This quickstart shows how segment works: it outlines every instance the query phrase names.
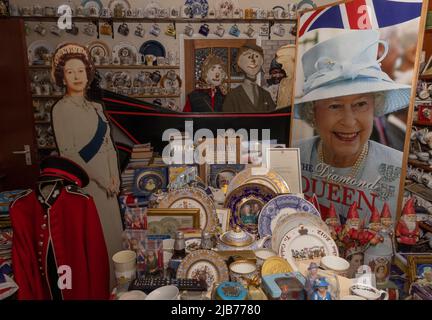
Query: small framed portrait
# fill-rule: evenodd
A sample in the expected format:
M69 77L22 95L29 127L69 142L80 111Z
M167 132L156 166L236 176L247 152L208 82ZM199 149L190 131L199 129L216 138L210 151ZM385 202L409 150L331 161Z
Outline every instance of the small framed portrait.
M138 207L137 208L127 207L125 211L124 218L125 229L137 229L146 230L147 228L147 217L146 215L147 209Z
M167 185L167 167L146 167L135 170L134 175L133 193L137 196L147 196L160 190L166 189Z
M247 198L240 204L239 209L240 219L243 225L257 225L258 221L258 217L261 210L265 204L264 202L259 199L255 198Z
M409 279L411 283L415 283L424 286L432 287L432 256L428 255L409 255L407 261L408 259L409 275Z
M245 164L210 164L209 167L209 175L207 180L209 184L213 187L218 189L222 189L230 184L231 180L241 171L245 168Z
M162 242L157 240L156 241L146 240L140 241L137 253L137 271L140 276L151 275L156 275L160 273L163 269L163 257Z
M147 219L148 231L149 235L168 235L174 239L175 233L178 229L196 228L200 227L200 208L184 209L175 209L169 208L159 209L153 208L155 209L148 209L147 214Z

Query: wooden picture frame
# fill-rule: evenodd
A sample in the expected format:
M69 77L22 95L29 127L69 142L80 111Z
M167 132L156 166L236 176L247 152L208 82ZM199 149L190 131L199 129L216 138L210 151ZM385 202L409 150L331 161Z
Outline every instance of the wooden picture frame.
M192 217L192 224L189 226L180 226L183 228L200 228L200 209L196 208L186 209L160 208L151 208L153 209L148 209L147 214L147 220L149 225L153 221L159 221L151 217L161 217L161 220L166 217L171 217L175 219L181 219L181 217Z
M420 267L420 271L424 270L425 267L430 267L432 270L432 255L423 255L419 254L419 255L415 254L417 255L410 255L407 257L408 269L408 278L411 284L419 280L419 274L418 273Z

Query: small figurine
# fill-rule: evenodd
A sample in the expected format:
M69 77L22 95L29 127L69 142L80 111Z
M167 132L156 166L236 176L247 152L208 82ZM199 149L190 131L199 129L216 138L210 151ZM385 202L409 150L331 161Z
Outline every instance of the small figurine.
M393 233L393 224L390 210L389 206L387 202L385 202L383 208L381 212L381 223L384 231L392 235Z
M367 244L372 245L376 245L384 241L384 239L380 233L383 227L382 226L380 219L380 214L374 206L373 209L371 217L369 222L368 229L361 232L361 238L362 238L361 242L367 242Z
M343 228L340 236L343 243L347 246L351 246L352 242L357 241L358 241L359 237L360 229L360 221L357 209L357 204L355 201L350 207L348 213L346 222Z
M342 227L340 223L339 218L337 214L333 203L331 203L327 217L325 220L326 225L329 227L331 234L332 238L336 241L338 239L340 232L341 234Z
M286 77L286 74L282 67L282 64L280 64L276 61L275 57L271 62L269 70L269 74L270 78L267 81L268 87L264 88L271 94L272 99L276 104L278 96L279 85L282 79Z
M318 273L318 265L315 263L313 262L309 264L308 271L308 275L306 279L305 288L309 298L311 299L312 296L314 292L314 287L316 282L319 278Z
M410 198L406 203L403 209L402 214L398 223L396 227L396 238L398 243L406 245L415 245L418 241L420 232L418 223L416 217L416 213L414 207L414 198Z
M317 280L315 285L316 289L312 296L312 300L332 300L330 293L328 291L329 283L327 282L325 277L323 277Z

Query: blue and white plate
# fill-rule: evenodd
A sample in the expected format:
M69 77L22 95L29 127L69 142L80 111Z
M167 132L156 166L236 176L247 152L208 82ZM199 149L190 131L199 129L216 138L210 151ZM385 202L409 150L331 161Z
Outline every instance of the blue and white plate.
M279 215L287 215L299 212L306 212L321 218L321 216L317 209L308 201L298 196L294 195L279 195L268 202L262 209L258 218L258 230L260 237L271 235L274 228Z

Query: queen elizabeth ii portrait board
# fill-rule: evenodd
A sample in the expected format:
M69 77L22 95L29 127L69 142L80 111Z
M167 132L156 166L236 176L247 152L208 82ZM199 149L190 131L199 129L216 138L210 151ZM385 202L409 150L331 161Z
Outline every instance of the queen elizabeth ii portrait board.
M385 202L389 204L394 222L396 218L403 154L409 107L413 92L415 60L417 56L423 2L412 0L397 1L377 0L353 0L306 12L299 18L294 103L294 116L291 135L291 144L300 148L301 157L303 193L307 196L317 195L323 216L327 215L331 202L343 221L351 205L356 201L360 217L367 226L373 207L381 211Z

